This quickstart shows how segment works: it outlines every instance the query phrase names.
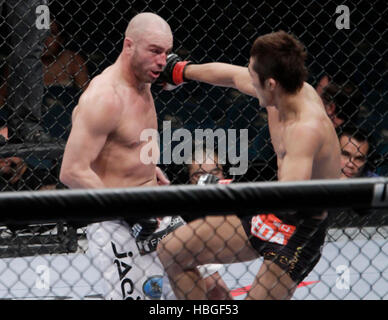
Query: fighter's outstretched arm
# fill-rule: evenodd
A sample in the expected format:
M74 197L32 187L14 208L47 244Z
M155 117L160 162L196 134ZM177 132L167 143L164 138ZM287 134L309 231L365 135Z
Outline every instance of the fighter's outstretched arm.
M245 94L256 97L256 92L252 84L252 81L247 67L243 67L224 63L216 62L201 64L197 64L187 61L183 61L175 54L170 54L167 59L167 63L160 77L159 82L164 84L166 83L171 86L164 86L168 90L180 85L189 80L192 80L206 83L217 86L228 87L234 88Z
M189 64L184 71L184 78L207 83L218 86L234 88L245 94L256 97L256 93L251 80L247 67L243 67L224 63L214 62L213 63L199 64Z

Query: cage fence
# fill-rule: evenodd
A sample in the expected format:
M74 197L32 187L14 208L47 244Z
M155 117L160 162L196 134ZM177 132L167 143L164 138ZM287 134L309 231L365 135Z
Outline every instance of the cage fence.
M65 145L71 131L71 114L91 80L116 60L122 49L125 30L130 19L138 13L147 11L159 14L170 24L174 37L173 52L194 63L221 62L244 66L248 64L251 45L257 36L280 30L292 33L305 45L307 52L308 81L319 93L339 135L343 158L350 157L348 147L356 148L361 162L357 169L357 177L385 177L388 172L388 81L387 76L388 54L387 19L388 9L385 2L358 0L351 3L332 0L326 2L299 0L292 3L265 1L170 1L85 0L81 1L8 0L0 2L0 51L1 55L0 82L0 192L36 191L67 189L58 179ZM0 299L102 299L101 275L88 254L89 242L86 235L86 223L62 222L23 225L21 221L2 225L0 232ZM237 135L237 151L248 153L248 170L242 175L230 175L232 164L226 161L215 168L218 173L237 182L276 181L277 160L270 139L265 109L261 108L258 100L244 95L237 91L196 82L188 82L177 90L165 91L156 85L152 85L161 142L168 129L170 134L184 128L194 135L197 129L225 132L234 128L239 135L247 131L247 144L243 146L242 136ZM294 299L388 299L388 273L387 210L366 209L361 210L339 210L331 213L321 260L295 292ZM256 261L223 266L220 272L235 299L244 298L260 264ZM194 169L184 164L161 164L159 164L173 184L191 184L195 175ZM153 299L161 296L144 292L142 298ZM161 143L161 159L166 156L165 146ZM367 142L367 148L362 149L361 142Z

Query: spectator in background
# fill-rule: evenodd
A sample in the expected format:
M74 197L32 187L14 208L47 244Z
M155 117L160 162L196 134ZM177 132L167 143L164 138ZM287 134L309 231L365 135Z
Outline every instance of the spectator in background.
M374 171L374 167L370 164L373 162L372 158L374 158L374 145L364 130L353 126L343 126L338 133L341 150L341 179L348 179L366 177L374 177L379 176ZM366 226L376 226L381 223L379 219L371 218L377 209L372 209L351 208L347 209L333 209L329 210L330 224L333 229Z
M8 157L4 158L0 158L0 191L19 191L26 190L30 191L41 190L55 189L56 185L55 179L48 170L38 169L35 170L31 169L23 159L19 157Z
M43 49L43 43L47 30L36 28L36 8L40 5L47 5L47 0L31 0L27 1L13 0L0 0L0 13L4 18L6 24L10 29L10 35L6 40L9 44L11 51L8 57L7 98L9 139L12 142L22 142L45 143L54 141L44 130L41 123L42 117L41 107L44 88L43 79L43 70L41 60L41 56Z
M341 169L342 167L341 179L361 177L367 177L378 176L371 170L370 161L371 161L370 157L373 152L371 143L368 138L368 135L361 129L350 126L342 127L339 137L341 149Z
M51 135L58 138L67 139L70 130L71 122L71 114L77 103L80 95L86 88L89 81L89 77L86 63L80 54L66 48L63 33L59 23L54 20L51 20L50 28L51 32L45 41L45 49L42 58L44 69L44 75L45 93L43 101L43 105L45 114L44 119L44 125L49 131Z
M187 168L189 175L189 184L197 184L200 177L205 174L212 174L220 179L224 179L224 171L223 165L219 163L219 161L217 153L213 151L207 150L203 148L202 144L199 144L195 142L193 144L192 159L191 163L187 163ZM203 153L203 161L201 162L197 159L194 158L195 152L198 150ZM198 149L202 147L203 149Z
M323 89L330 83L330 79L328 75L323 75L319 80L315 88L318 94L319 95L321 96L323 92Z
M30 190L28 191L55 189L56 187L57 180L50 170L45 168L37 168L33 169L27 164L25 160L17 156L13 156L9 157L0 157L0 191L15 191ZM0 138L6 142L8 139L8 129L4 120L0 116Z
M350 85L341 87L334 83L330 82L324 87L320 90L316 90L320 92L320 96L325 107L327 113L329 117L332 121L335 128L352 123L354 124L358 117L359 113L359 106L354 95L353 90L354 90Z
M86 89L89 79L87 67L85 62L81 55L73 51L66 49L64 44L64 40L60 26L55 20L52 20L50 24L50 34L45 41L45 49L43 53L42 60L44 68L44 83L46 87L54 86L71 87L82 90Z

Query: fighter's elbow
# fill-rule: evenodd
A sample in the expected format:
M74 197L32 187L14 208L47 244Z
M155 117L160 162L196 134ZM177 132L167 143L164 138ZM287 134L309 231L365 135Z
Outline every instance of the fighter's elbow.
M60 171L59 178L60 182L67 186L71 188L74 187L76 180L77 182L77 177L78 175L76 170L74 170L70 167L66 166L62 166Z
M59 177L60 182L67 186L69 186L71 180L69 171L62 168L61 168L60 172Z

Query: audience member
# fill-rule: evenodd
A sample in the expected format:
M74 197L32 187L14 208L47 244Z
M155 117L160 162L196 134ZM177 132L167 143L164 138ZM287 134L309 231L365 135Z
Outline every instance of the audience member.
M66 48L64 33L61 28L59 23L52 19L50 26L51 34L45 39L45 49L42 58L44 69L44 74L45 94L43 100L43 108L45 114L43 118L45 127L48 129L51 135L58 138L67 139L70 132L71 122L71 114L77 103L81 94L88 84L89 78L86 62L79 53L73 51Z
M337 128L342 125L348 125L349 123L356 124L353 122L356 122L359 114L359 105L357 105L357 99L351 95L353 95L353 90L350 85L341 87L334 83L330 82L323 88L322 88L320 96L325 107L327 113L329 117L332 121L335 128Z
M0 191L15 191L30 190L28 191L43 190L54 189L56 182L50 171L42 169L31 169L23 159L19 157L8 157L4 158L0 158Z
M32 168L23 158L16 156L0 158L0 191L15 191L30 190L28 191L42 190L55 189L56 187L57 180L49 168L42 167ZM8 142L8 129L4 121L0 118L0 138Z
M374 147L372 140L363 129L352 126L343 126L338 131L337 129L341 148L341 179L348 179L364 177L373 177L378 176L375 172L372 162ZM376 217L369 219L375 211L374 209L347 209L330 209L330 224L332 228L340 228L357 227L369 225L376 225Z
M7 106L9 110L9 118L8 125L10 142L29 142L40 143L53 142L53 139L44 131L41 123L42 117L41 107L44 88L43 79L43 70L41 60L41 56L43 49L43 43L47 30L43 29L39 29L35 26L36 20L36 10L37 6L48 3L44 0L32 0L26 1L14 0L6 1L0 0L0 14L4 16L5 21L11 30L9 38L9 46L11 50L8 61L9 72L7 79L8 94L7 99Z
M365 176L369 177L374 176L378 176L373 171L370 158L373 151L372 146L367 134L362 129L350 126L344 126L339 134L339 139L341 147L341 166L342 170L341 177L343 179L360 177Z
M189 184L197 184L200 177L205 174L210 174L215 176L220 179L224 179L224 170L223 165L219 163L218 155L215 151L201 147L203 145L194 143L193 152L191 162L187 164L187 168L189 175ZM199 150L199 152L203 152L202 156L203 161L194 158L195 152ZM204 148L200 150L199 148Z
M88 84L89 78L86 63L80 54L65 48L64 40L60 26L55 20L52 20L50 26L50 35L45 40L45 49L42 56L42 60L44 68L44 83L46 87L55 86L78 88L79 89L84 90Z

